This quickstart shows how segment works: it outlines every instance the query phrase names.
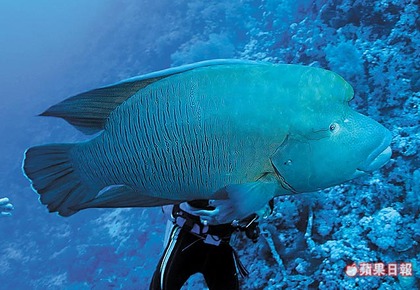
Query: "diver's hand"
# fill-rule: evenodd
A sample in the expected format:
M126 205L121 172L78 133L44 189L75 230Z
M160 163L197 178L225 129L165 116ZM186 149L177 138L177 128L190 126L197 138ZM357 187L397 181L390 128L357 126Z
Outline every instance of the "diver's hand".
M216 209L212 210L206 210L195 208L191 206L187 203L182 203L181 208L189 213L194 215L199 216L202 223L212 225L229 224L235 221L239 221L245 218L254 213L256 213L260 217L266 218L271 212L271 207L267 204L262 208L256 211L251 212L247 213L237 211L234 203L228 199L223 200L210 200L208 204Z
M228 224L238 218L238 214L236 213L235 208L232 202L228 199L224 200L209 200L209 205L215 208L212 210L207 210L193 207L187 203L181 203L180 205L181 209L193 215L200 217L202 223L211 225Z
M9 199L5 197L6 198L0 198L0 217L7 216L11 216L11 212L14 208L12 204L9 201Z

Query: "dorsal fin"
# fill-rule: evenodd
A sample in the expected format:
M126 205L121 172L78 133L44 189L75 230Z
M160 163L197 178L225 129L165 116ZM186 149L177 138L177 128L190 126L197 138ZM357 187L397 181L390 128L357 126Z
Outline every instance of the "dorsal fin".
M247 61L245 60L224 59L205 61L168 69L148 74L127 79L115 84L85 92L69 98L57 104L52 106L39 116L52 116L62 118L81 131L86 134L93 134L103 130L108 117L113 110L141 89L144 88L150 84L170 76L198 68L218 65L241 64L257 64L260 62Z
M106 120L111 112L118 106L134 94L143 87L147 86L148 83L144 82L128 82L92 90L69 98L57 104L52 106L39 116L52 116L62 118L82 132L86 134L93 134L103 130Z

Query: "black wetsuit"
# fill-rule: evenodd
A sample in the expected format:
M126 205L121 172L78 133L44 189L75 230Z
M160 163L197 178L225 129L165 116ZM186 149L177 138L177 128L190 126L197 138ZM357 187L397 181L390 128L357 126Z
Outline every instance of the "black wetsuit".
M181 216L182 225L176 220L171 228L169 240L161 259L154 273L150 287L151 290L176 290L180 289L190 276L196 273L202 273L206 283L210 290L224 290L239 289L237 271L237 267L241 274L247 275L246 271L240 263L236 253L229 244L232 233L237 229L230 224L226 224L207 227L201 223L199 217L192 215L181 210L178 206L174 206L173 217ZM204 207L202 203L190 203L193 207L212 209L208 205L207 201L200 201L205 202Z

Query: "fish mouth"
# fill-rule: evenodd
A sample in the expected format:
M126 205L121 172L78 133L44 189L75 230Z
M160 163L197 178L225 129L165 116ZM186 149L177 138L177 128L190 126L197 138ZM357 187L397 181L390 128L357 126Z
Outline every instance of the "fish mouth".
M376 170L380 168L386 164L391 158L392 153L391 146L390 146L392 138L390 134L389 134L378 148L378 150L373 151L369 156L366 163L356 169L356 172L364 173L368 173Z

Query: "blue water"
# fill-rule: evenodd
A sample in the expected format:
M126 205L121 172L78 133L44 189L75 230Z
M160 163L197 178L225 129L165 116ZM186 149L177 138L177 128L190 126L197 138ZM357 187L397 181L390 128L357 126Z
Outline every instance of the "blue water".
M21 164L24 150L30 146L55 142L76 142L88 138L60 119L36 117L43 110L69 96L132 76L173 66L211 58L241 58L318 66L336 71L353 85L356 95L351 106L380 122L393 132L393 153L390 163L371 175L319 193L277 198L275 212L262 227L263 234L256 245L240 235L234 244L251 276L240 280L244 289L418 289L420 277L420 159L419 107L420 103L419 2L415 0L297 1L238 1L106 0L40 1L4 0L0 2L0 141L1 162L0 197L7 196L14 205L13 217L0 218L0 289L146 289L161 253L165 220L159 209L90 209L67 218L48 213L21 173ZM373 264L412 263L412 276L396 275L347 277L344 268L354 263L359 267L364 262ZM198 289L205 287L199 277L185 288Z

